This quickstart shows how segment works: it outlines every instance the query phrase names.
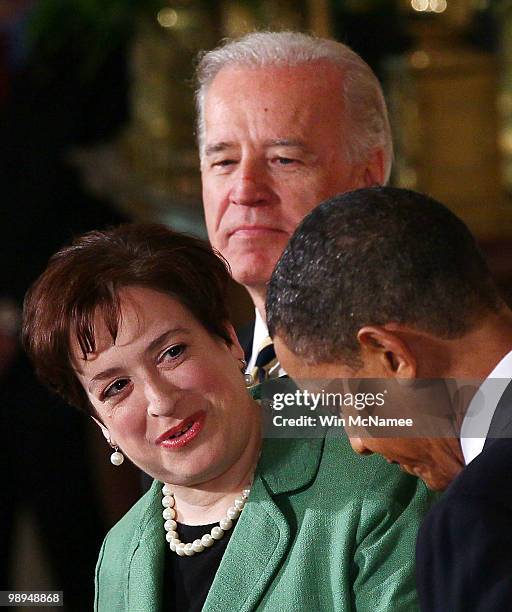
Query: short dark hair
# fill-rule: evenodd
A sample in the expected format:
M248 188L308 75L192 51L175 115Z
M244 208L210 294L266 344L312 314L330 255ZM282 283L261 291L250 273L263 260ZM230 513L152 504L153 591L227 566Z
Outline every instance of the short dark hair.
M293 352L313 363L341 361L355 368L360 366L357 331L365 325L381 325L392 322L409 325L446 339L460 337L471 327L476 316L483 310L498 311L501 301L486 264L473 237L464 223L442 204L427 196L410 190L387 187L377 187L357 190L333 197L314 209L297 228L274 271L269 284L266 308L268 328L271 335L279 334Z
M93 410L72 366L71 339L75 336L84 357L95 350L94 316L99 308L114 342L117 335L120 315L119 290L128 286L137 286L163 292L178 300L209 332L218 336L231 345L232 341L226 327L229 317L225 296L230 276L227 264L205 241L176 232L160 224L126 224L106 231L93 231L78 238L69 246L62 249L51 258L46 269L26 295L23 314L22 341L41 381L56 391L68 402L89 413Z

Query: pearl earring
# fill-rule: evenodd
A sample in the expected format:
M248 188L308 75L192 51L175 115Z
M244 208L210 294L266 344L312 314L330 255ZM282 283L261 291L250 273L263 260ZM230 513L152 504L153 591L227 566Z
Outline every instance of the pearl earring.
M115 466L120 466L124 461L124 455L119 450L117 446L114 447L114 452L111 454L110 459L111 463Z
M110 458L111 463L116 467L121 465L124 461L124 457L123 453L119 451L119 447L111 442L112 441L108 438L107 440L109 444L114 451L111 455Z
M245 385L250 388L254 383L254 379L251 373L245 373L245 369L247 368L247 363L245 359L240 359L241 367L242 374L243 372Z

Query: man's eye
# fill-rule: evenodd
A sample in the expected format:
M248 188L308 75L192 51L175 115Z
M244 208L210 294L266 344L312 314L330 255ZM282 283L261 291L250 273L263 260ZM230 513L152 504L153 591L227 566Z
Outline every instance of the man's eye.
M173 361L179 358L183 353L186 347L186 344L176 344L165 350L161 355L159 361L170 362L168 361Z
M212 165L214 167L226 167L232 165L236 163L236 160L232 159L225 159L214 162Z
M101 399L108 399L113 397L117 395L122 392L129 383L129 379L119 379L115 381L104 390L101 396Z
M297 162L297 160L295 159L283 157L276 157L274 161L279 165L289 165Z

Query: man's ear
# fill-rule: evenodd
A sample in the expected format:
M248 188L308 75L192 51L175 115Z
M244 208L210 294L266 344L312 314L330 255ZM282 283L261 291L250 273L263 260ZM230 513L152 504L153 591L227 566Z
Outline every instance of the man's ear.
M109 444L113 444L115 447L115 444L111 439L109 430L106 427L99 419L92 415L91 416L92 420L99 426L105 438Z
M416 358L405 341L398 333L390 331L380 326L365 326L359 330L357 337L361 347L363 361L371 360L371 362L378 365L378 369L382 371L384 376L405 379L411 379L416 378L417 366Z
M238 338L234 329L231 323L227 322L225 324L225 328L228 333L231 340L231 346L228 347L232 353L235 358L239 360L244 360L244 352L240 345Z
M384 185L385 181L384 158L384 151L381 149L375 149L372 153L367 163L363 179L364 183L364 187L370 187L380 185Z

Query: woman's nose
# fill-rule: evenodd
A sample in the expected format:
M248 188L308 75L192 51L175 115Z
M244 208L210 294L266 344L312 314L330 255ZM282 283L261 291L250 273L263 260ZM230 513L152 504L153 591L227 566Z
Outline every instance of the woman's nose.
M171 383L162 376L157 375L145 381L144 391L147 404L147 413L151 416L170 416L174 413L178 389Z

